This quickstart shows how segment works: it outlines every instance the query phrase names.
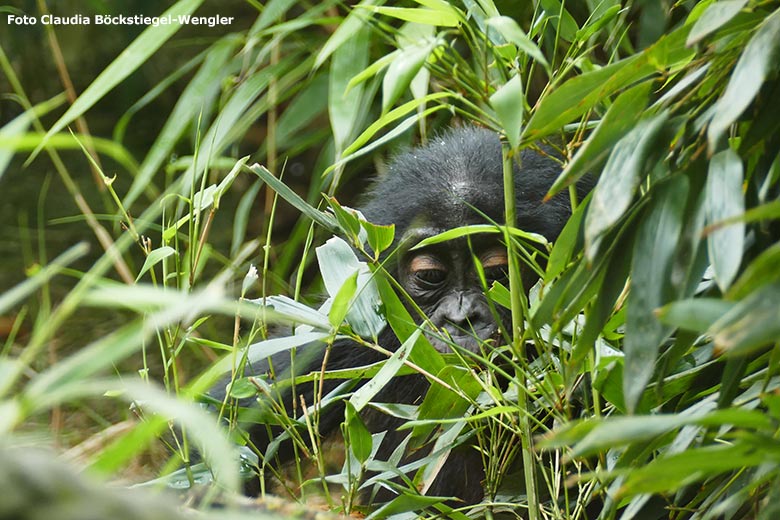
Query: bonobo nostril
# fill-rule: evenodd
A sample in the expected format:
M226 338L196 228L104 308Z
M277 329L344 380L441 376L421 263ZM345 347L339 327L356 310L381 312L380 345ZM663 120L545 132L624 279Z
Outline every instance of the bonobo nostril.
M472 294L465 291L460 291L448 299L443 299L441 307L440 325L451 332L467 332L473 329L479 329L484 327L492 321L489 311L481 295Z

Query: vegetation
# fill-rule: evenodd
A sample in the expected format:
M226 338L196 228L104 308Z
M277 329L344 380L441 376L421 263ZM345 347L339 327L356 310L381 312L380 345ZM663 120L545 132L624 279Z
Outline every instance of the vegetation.
M323 348L345 335L371 349L385 319L406 343L382 365L338 375L375 383L303 404L297 418L280 412L260 420L284 426L300 457L283 481L289 493L305 502L320 494L332 511L360 511L360 492L398 473L393 463L373 460L373 440L358 413L371 405L409 418L410 444L434 443L432 454L416 462L399 485L400 496L370 515L458 517L512 513L524 518L775 518L780 502L780 131L780 3L770 0L647 2L537 0L528 2L418 0L391 6L372 0L349 7L334 1L310 3L273 0L247 3L257 16L249 29L182 45L186 61L116 117L113 136L92 136L86 124L95 106L175 40L178 25L149 26L74 98L31 99L5 49L0 55L8 96L23 111L0 129L0 176L25 162L27 182L35 182L36 165L47 159L103 254L92 258L78 242L48 261L44 243L30 240L26 279L0 295L0 313L14 316L0 355L0 430L3 444L24 444L53 410L101 410L105 441L79 444L81 458L97 473L114 476L163 437L176 454L157 468L170 484L213 476L221 489L238 490L241 461L274 473L273 453L237 452L237 406L220 407L224 422L193 403L225 373L239 374L248 356L295 349L316 339ZM527 254L521 234L502 226L512 259L508 285L488 288L494 303L512 308L514 322L503 343L478 356L440 355L427 346L375 254L389 245L393 230L362 221L334 198L381 164L388 150L455 123L482 124L503 134L508 159L521 148L547 143L561 151L563 171L552 192L568 189L586 173L599 180L544 259ZM450 449L474 438L486 463L486 503L472 509L419 494ZM375 391L400 371L421 370L433 383L426 401L413 408L371 403ZM344 422L346 461L333 472L316 431L320 406L333 398L348 400ZM179 97L138 163L123 143L153 99L172 89ZM81 314L108 310L123 321L109 332L80 338L66 357L50 364L41 359ZM235 378L233 398L269 393L261 378ZM542 281L525 298L518 263L535 263ZM100 403L109 398L132 403L136 420L128 421ZM178 0L166 13L196 13L203 0ZM258 127L264 132L260 149L243 154ZM366 301L374 290L385 305L378 315ZM296 333L268 333L275 323L292 324ZM305 181L285 165L305 160ZM89 190L106 211L93 211L83 193ZM331 297L323 307L307 299L320 291ZM312 281L316 257L324 282ZM190 461L193 444L205 462ZM68 286L62 297L51 286L57 282ZM320 381L328 371L298 378ZM50 59L68 69L53 49Z

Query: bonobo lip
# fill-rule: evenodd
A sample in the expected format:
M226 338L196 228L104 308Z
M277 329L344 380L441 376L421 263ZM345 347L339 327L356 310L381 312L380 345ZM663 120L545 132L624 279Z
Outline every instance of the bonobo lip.
M459 329L453 331L446 328L438 332L426 332L426 335L434 348L441 353L452 353L454 344L467 351L474 353L479 353L481 345L495 337L498 330L496 326L489 325L481 327L472 331L467 332ZM450 336L450 340L445 339L447 334Z

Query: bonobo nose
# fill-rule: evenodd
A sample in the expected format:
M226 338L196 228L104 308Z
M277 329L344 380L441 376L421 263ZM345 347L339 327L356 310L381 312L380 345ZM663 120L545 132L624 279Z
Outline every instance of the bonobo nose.
M435 326L440 332L431 334L429 338L433 346L442 353L451 352L454 345L471 352L479 352L483 343L494 335L498 327L491 313L484 295L477 291L455 291L442 297L435 311L429 317Z
M438 319L434 320L436 325L456 334L482 329L493 321L484 297L481 293L466 291L461 291L452 294L442 299L437 314Z

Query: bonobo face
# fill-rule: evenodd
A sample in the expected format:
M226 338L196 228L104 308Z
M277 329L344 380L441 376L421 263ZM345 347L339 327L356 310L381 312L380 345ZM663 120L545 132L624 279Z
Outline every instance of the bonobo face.
M460 226L505 222L503 165L500 140L495 132L474 127L464 127L451 130L431 139L429 143L396 157L385 176L372 187L362 211L370 222L395 226L395 247L402 243L398 265L390 267L408 293L436 326L453 337L450 343L432 338L435 347L442 351L450 351L452 342L471 351L477 351L481 340L497 337L498 326L489 309L474 264L475 255L485 269L488 285L506 272L506 252L494 235L480 238L472 236L471 247L464 238L420 250L408 249L427 237ZM570 213L568 193L560 193L545 203L543 198L562 170L551 154L522 150L514 163L515 226L553 240L558 236ZM526 292L535 283L536 277L529 268L522 276ZM578 187L580 201L587 191L586 185L581 191ZM496 306L498 313L507 314L506 309ZM500 321L506 322L505 316L499 316Z
M407 293L425 313L440 334L432 333L429 337L434 347L441 352L452 352L452 344L472 352L479 352L480 344L498 337L499 327L488 305L475 262L479 262L483 270L487 288L495 281L507 284L507 253L504 245L492 238L472 238L470 244L464 238L419 249L408 250L401 258L399 272L400 281ZM433 232L422 232L415 235L432 236Z

